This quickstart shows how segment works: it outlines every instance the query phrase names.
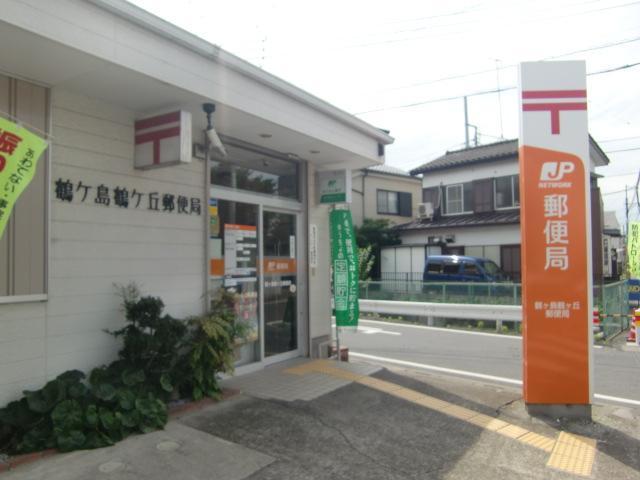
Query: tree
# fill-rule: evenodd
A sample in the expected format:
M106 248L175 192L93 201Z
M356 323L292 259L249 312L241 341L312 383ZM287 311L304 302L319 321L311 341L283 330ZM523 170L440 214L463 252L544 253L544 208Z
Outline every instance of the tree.
M373 265L371 272L373 278L380 278L380 251L382 247L400 244L401 242L397 231L393 229L388 219L369 219L365 218L361 226L355 228L356 241L359 248L364 248L371 247L371 254L374 259Z

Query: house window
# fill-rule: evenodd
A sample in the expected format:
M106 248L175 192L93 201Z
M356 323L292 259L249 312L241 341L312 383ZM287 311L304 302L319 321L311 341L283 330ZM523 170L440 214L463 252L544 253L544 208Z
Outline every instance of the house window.
M513 175L511 176L499 177L495 179L494 186L495 184L495 208L498 209L514 208L519 207L519 175Z
M521 245L502 245L500 248L500 265L503 271L507 273L514 282L521 282Z
M450 215L466 213L472 213L472 182L461 184L449 185L444 188L445 195L445 199L444 203L445 207L445 214Z
M383 190L377 190L377 214L397 215L411 217L412 215L412 194L408 192L398 192Z
M48 153L46 149L39 161L35 175L16 203L0 240L0 303L28 300L43 300L46 293L47 239L48 185L47 181ZM24 121L25 126L39 130L38 135L48 130L48 92L46 88L23 81L14 79L0 74L0 115L6 118Z

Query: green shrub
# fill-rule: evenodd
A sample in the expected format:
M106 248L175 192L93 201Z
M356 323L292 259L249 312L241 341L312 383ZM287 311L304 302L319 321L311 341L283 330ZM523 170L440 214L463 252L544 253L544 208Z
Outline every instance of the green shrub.
M216 396L219 392L216 375L233 369L233 341L243 334L243 327L234 323L233 296L223 292L213 301L211 314L182 321L162 314L164 303L158 298L140 296L137 288L131 285L121 289L125 316L128 323L123 328L109 333L123 340L117 360L108 365L94 368L88 376L77 370L66 371L37 391L24 391L24 397L0 409L0 451L10 453L25 453L54 447L62 451L95 448L111 445L129 435L137 432L146 433L163 427L167 421L167 402L173 396L198 399L204 396Z

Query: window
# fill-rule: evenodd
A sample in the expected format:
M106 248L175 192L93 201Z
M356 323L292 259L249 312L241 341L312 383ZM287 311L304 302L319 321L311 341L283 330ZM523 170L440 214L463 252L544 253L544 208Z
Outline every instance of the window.
M449 215L468 213L472 212L472 182L468 182L463 184L449 185L444 188L444 193L445 199L444 203L445 209L444 214Z
M464 275L473 276L480 276L480 272L476 264L468 262L464 262L463 265L463 273Z
M46 293L48 232L47 227L48 195L47 173L48 165L48 149L39 160L33 180L23 192L16 203L0 240L0 300L15 301L20 297L42 296ZM42 132L35 132L39 135L48 130L48 99L49 93L47 89L21 80L17 80L0 74L0 115L6 118L5 112L22 121L27 128L32 127Z
M225 147L228 153L228 158L213 158L211 162L211 184L216 185L299 200L299 163L280 157L278 153L264 151L249 145L240 145L236 140L224 139Z
M429 273L441 273L442 271L443 266L442 264L437 262L432 261L428 263L428 265L427 269Z
M398 192L383 190L377 190L377 213L380 214L397 215L411 217L412 215L412 194L408 192Z
M499 177L495 179L495 208L497 209L514 208L519 207L519 175L513 175L511 176Z
M443 273L447 275L455 275L459 273L460 268L460 264L458 263L449 263L445 264L443 269Z
M475 180L472 182L473 188L473 209L475 213L490 212L494 210L493 193L494 186L492 177L487 179Z

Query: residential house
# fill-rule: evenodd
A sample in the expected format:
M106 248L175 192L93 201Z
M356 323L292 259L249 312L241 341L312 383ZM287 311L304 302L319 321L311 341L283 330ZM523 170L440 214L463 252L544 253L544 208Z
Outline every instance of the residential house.
M452 151L411 171L412 175L422 174L422 204L418 218L397 226L402 240L402 246L385 249L382 255L383 279L386 272L406 272L413 278L421 278L425 255L436 254L455 254L482 257L495 261L516 281L520 281L520 230L518 140L507 140L489 144ZM595 174L592 174L591 191L593 245L602 246L602 205ZM608 157L590 136L590 154L592 169L609 163ZM594 284L602 282L602 248L593 248Z
M360 226L365 219L385 219L394 224L405 223L416 216L418 211L418 205L421 201L422 185L422 180L401 169L387 165L377 165L368 168L357 170L352 173L352 200L351 209L354 225Z

